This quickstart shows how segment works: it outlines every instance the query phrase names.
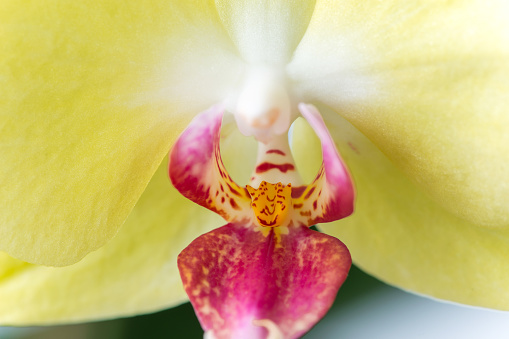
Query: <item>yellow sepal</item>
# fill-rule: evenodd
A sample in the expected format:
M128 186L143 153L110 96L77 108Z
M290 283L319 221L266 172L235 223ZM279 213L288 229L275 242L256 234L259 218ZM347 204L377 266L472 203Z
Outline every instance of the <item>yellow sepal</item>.
M509 108L507 99L509 90L509 4L505 1L450 1L434 0L423 3L399 1L326 1L317 2L308 28L288 68L296 92L303 94L301 100L321 102L335 109L336 113L344 117L379 147L396 166L430 197L452 213L467 221L488 227L507 227L509 223L509 164Z
M321 230L342 240L351 251L354 262L368 273L390 284L414 292L460 303L505 310L509 310L509 295L506 291L509 283L509 231L502 229L489 229L460 218L438 204L409 179L367 138L353 126L326 107L319 106L342 156L351 171L357 192L355 211L353 215L336 222L318 225ZM307 149L303 143L301 149L295 148L297 165L306 166L309 162L305 161L306 152L316 152L316 149ZM311 127L300 123L295 130L295 137L313 138Z
M242 67L235 54L235 50L220 21L213 1L154 1L127 4L121 1L89 1L85 3L53 1L3 1L0 13L0 39L2 46L0 53L0 178L0 249L22 260L40 264L59 266L72 264L103 245L118 231L177 136L197 112L223 99Z

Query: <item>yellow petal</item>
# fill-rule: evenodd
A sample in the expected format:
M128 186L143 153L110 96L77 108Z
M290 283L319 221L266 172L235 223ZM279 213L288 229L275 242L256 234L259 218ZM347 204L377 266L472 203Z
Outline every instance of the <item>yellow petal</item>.
M26 261L42 264L61 266L76 262L89 252L100 247L115 234L140 196L157 167L179 133L196 113L223 98L241 67L234 53L234 48L221 24L212 1L156 1L128 4L122 1L78 3L74 2L40 1L21 4L17 1L3 1L0 13L0 39L2 46L0 53L0 163L0 249Z
M162 163L118 234L102 248L88 255L78 263L66 267L54 268L27 264L0 252L0 324L8 325L50 324L93 320L146 313L170 307L187 300L177 268L177 255L198 236L224 224L224 220L216 214L186 199L173 188L168 177L166 158ZM233 124L225 124L221 144L222 153L230 161L227 165L243 183L247 183L256 158L256 140L242 136Z
M156 173L120 232L105 246L90 254L74 265L60 268L54 268L27 264L9 257L5 254L0 254L0 323L9 325L44 324L83 321L138 314L154 311L173 306L187 299L177 269L177 254L197 236L224 224L224 220L215 214L191 202L180 195L171 185L167 176L167 160L165 160Z
M395 165L434 200L456 215L466 220L484 226L509 227L509 132L509 109L507 98L509 90L509 5L504 1L437 1L417 4L401 1L318 1L307 32L297 50L289 70L298 92L307 93L307 100L317 100L332 107L354 125L380 148Z
M320 225L320 229L341 239L351 251L354 262L367 272L386 282L404 289L439 298L472 305L509 310L509 231L503 229L493 230L477 226L454 215L430 198L400 170L365 136L345 120L323 106L319 106L329 129L335 137L338 148L352 174L357 190L355 211L353 215L340 221ZM300 129L295 133L305 134L309 137L314 137L308 126L306 130ZM300 154L297 164L303 166L307 164L303 159L304 154ZM300 152L311 152L303 148L308 144L302 144Z
M240 0L218 0L216 3L218 12L226 29L245 60L252 63L262 63L285 64L289 59L304 33L314 10L315 0L292 1L280 0L264 0L260 1Z

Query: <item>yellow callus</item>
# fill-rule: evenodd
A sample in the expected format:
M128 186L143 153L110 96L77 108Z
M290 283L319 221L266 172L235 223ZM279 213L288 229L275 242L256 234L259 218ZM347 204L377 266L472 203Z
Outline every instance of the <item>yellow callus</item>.
M246 187L251 197L252 201L251 206L255 214L257 220L260 225L264 227L277 227L288 223L288 215L292 209L291 184L285 186L280 183L272 184L265 181L262 181L258 189L255 189L248 185Z

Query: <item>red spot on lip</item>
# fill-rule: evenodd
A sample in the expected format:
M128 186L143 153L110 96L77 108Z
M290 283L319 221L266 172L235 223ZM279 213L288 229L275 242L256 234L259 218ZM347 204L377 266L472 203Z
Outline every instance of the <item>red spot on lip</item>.
M314 186L306 193L305 198L306 199L308 199L314 191L316 187Z
M241 196L241 194L236 190L228 183L226 183L226 184L232 193L238 196Z
M233 198L230 198L230 202L229 200L231 206L232 206L233 209L237 210L241 209L240 208L237 204Z
M272 169L277 169L282 172L285 173L290 170L294 170L294 165L288 163L286 164L276 164L265 162L256 167L256 173L263 173L268 171Z
M303 193L306 190L307 186L299 186L295 187L292 187L292 198L295 199L300 197Z
M267 151L266 150L266 154L275 153L273 154L278 154L283 156L287 155L282 151L277 149L271 149Z
M276 224L278 216L276 215L275 219L271 222L266 221L262 219L259 217L257 217L258 220L262 226L269 227L274 226Z

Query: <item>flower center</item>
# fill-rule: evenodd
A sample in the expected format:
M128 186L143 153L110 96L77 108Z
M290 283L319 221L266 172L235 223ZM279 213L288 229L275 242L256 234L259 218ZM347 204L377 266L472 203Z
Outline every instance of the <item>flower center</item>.
M287 217L292 209L291 184L285 186L280 183L274 184L263 181L257 190L248 185L246 187L252 199L251 206L255 214L257 220L260 225L264 227L277 227L283 225L287 221Z
M252 66L248 69L242 89L240 90L236 105L233 110L239 130L246 136L253 136L259 141L266 143L275 135L280 135L288 131L291 121L291 107L284 72L280 71L279 69L264 65Z

